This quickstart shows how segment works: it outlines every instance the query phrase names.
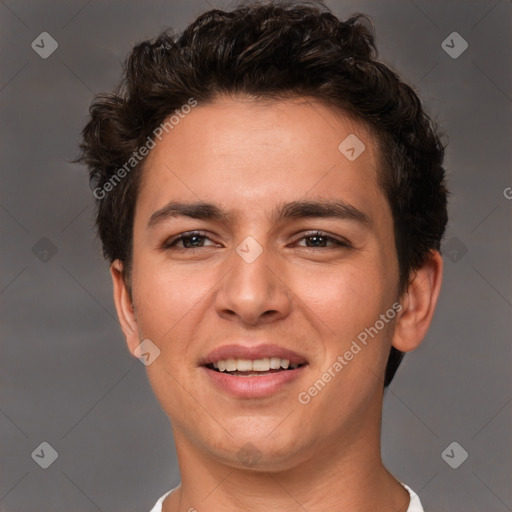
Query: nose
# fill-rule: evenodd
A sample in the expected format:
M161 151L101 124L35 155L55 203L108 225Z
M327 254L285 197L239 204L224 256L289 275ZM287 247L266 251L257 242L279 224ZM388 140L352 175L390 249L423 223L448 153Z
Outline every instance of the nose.
M220 287L215 296L215 306L218 315L225 319L252 326L274 322L283 319L290 313L292 293L286 283L285 274L280 263L270 251L260 246L256 254L261 250L260 254L254 259L255 253L249 254L256 249L242 244L238 251L234 251L230 258L226 261L226 265L231 269L220 283ZM250 248L249 252L244 254L243 249Z

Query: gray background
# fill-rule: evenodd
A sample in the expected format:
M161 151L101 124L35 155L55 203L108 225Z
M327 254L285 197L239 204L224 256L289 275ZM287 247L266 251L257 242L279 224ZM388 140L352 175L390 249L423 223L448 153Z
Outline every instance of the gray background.
M114 312L109 274L93 231L94 204L84 167L68 162L77 155L76 146L93 93L109 91L119 78L121 62L134 43L170 27L181 29L209 7L228 7L221 1L52 1L8 0L0 4L0 66L1 172L0 219L2 230L0 394L0 511L41 512L147 511L161 494L179 483L179 478L169 423L150 391L143 365L128 353ZM511 1L486 1L331 1L327 4L342 18L358 10L373 16L381 58L417 88L429 113L443 125L448 145L446 162L452 194L446 252L444 289L431 331L419 350L407 356L386 397L383 424L383 456L390 470L419 493L427 511L512 511L510 342L511 336L511 202L503 193L511 185ZM49 32L59 45L54 54L43 60L30 46L42 31ZM45 440L58 451L58 459L44 471L30 455ZM440 454L455 440L470 454L458 469L451 469ZM453 60L440 45L455 30L470 44L468 50Z

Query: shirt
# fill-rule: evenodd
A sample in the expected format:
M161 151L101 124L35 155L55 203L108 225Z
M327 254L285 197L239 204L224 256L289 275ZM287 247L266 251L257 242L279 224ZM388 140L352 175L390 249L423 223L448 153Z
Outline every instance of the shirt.
M422 505L419 498L413 490L406 485L402 483L402 485L406 488L410 495L410 503L407 512L424 512ZM177 487L166 493L161 497L150 511L151 512L162 512L162 506L163 502L167 496L177 488Z

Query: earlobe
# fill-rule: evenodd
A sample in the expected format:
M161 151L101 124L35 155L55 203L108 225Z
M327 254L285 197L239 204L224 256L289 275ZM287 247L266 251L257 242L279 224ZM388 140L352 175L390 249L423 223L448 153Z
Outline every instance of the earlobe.
M119 321L129 349L132 354L136 347L140 344L138 328L134 309L131 296L125 278L123 271L123 265L120 260L116 260L110 265L110 270L113 283L113 292L115 305Z
M407 352L416 349L422 342L431 323L441 288L443 265L442 257L438 251L432 251L427 261L414 273L407 289L402 298L401 303L403 308L396 322L392 345L397 349L403 352Z

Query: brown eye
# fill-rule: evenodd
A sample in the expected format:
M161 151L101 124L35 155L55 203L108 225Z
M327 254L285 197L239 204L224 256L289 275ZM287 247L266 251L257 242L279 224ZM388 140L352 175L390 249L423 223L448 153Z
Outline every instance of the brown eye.
M312 236L305 237L307 247L325 247L326 245L329 241L329 237L327 237L320 235L310 235Z
M306 240L306 245L302 247L313 248L319 248L340 247L350 247L350 245L345 241L340 240L322 232L315 232L302 237L299 241Z
M166 249L174 248L181 249L198 249L205 246L205 241L210 240L204 233L198 232L186 232L188 233L183 233L165 242L164 247ZM212 243L208 245L215 245L212 241Z

